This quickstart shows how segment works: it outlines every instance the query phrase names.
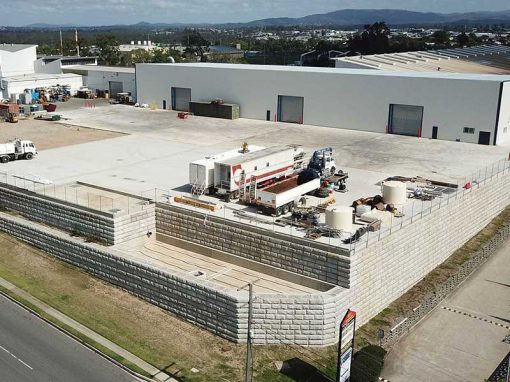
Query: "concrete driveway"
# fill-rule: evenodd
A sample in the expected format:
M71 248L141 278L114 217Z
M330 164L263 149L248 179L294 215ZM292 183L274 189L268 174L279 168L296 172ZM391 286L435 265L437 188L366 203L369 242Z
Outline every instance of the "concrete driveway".
M485 264L444 301L388 354L382 376L392 382L409 382L474 381L481 382L488 378L510 350L510 345L501 341L509 334L510 318L510 240Z

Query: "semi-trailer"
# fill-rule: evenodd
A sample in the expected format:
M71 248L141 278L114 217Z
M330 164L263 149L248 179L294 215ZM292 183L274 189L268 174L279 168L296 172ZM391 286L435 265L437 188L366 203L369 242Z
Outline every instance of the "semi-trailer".
M198 195L205 194L214 194L215 190L214 173L215 163L218 161L224 161L236 157L241 157L264 149L264 147L244 144L241 149L230 150L219 154L207 156L203 158L190 163L189 168L189 183L192 188L192 194Z
M273 147L254 152L249 153L241 157L237 157L216 161L214 169L214 186L217 194L224 196L227 201L247 195L247 201L251 201L254 197L255 190L265 184L274 182L294 174L296 170L296 161L301 159L303 155L302 149L298 147L286 146L282 147Z
M295 175L291 177L280 181L263 188L256 190L255 204L260 212L264 214L278 216L287 213L295 208L303 205L303 195L313 192L320 188L321 182L320 178L315 178L310 180L306 180L301 184L302 177Z

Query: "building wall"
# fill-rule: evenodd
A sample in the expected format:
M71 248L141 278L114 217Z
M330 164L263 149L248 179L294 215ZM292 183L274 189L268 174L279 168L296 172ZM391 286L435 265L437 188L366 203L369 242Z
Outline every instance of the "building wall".
M389 304L403 294L444 261L454 252L482 229L506 207L510 204L510 177L507 169L504 174L500 174L487 183L480 186L475 186L462 197L462 191L457 199L451 199L440 208L434 207L432 212L426 211L427 215L417 220L367 248L355 251L352 255L351 276L351 284L349 302L350 307L359 312L360 323L364 323L384 309Z
M36 46L34 46L14 52L10 52L0 49L0 77L14 76L30 74L34 74L34 63L37 59L36 50Z
M500 110L498 124L498 129L497 144L502 144L510 142L510 81L502 83L502 88Z
M83 85L83 81L82 77L77 75L70 77L60 77L56 76L52 78L41 78L36 80L32 79L11 81L3 81L4 86L5 84L4 97L8 98L10 94L19 94L23 93L25 89L34 89L38 87L47 87L59 85L69 85L71 88L71 94L75 94Z
M39 58L41 59L38 59L34 62L35 72L38 73L56 74L60 74L62 73L62 69L61 60L59 59L49 62L45 64L43 58Z
M439 139L477 143L479 130L490 131L493 139L496 119L500 82L494 81L458 79L444 75L421 76L417 75L397 75L368 70L363 71L332 69L310 71L277 67L273 69L245 68L241 65L167 64L138 64L136 77L139 102L161 104L165 99L171 105L171 87L191 88L192 101L209 101L220 97L227 102L239 104L241 117L265 120L268 109L273 119L277 112L278 95L304 96L304 124L386 133L390 104L424 105L422 137L431 137L433 125L439 127ZM463 127L475 127L475 134L463 134Z
M108 71L103 71L89 70L84 78L84 84L91 89L96 90L109 90L109 82L112 81L118 82L122 82L123 86L123 92L130 92L136 101L136 91L135 74L133 73L112 72Z

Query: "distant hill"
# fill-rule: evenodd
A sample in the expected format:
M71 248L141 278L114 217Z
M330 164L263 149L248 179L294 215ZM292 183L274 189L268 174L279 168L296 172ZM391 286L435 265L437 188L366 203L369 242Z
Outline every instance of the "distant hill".
M361 25L373 23L379 21L384 21L390 25L403 25L456 24L462 22L482 24L492 24L505 22L510 24L510 10L498 12L481 12L459 13L446 14L427 12L428 13L393 9L345 9L327 13L311 15L299 18L273 18L258 20L242 24L248 26L281 26L304 25L335 25L339 26L354 25Z
M499 24L510 24L510 10L493 12L479 11L481 12L453 13L447 14L427 12L418 12L394 9L345 9L322 14L315 14L297 18L269 18L243 23L202 24L164 23L156 23L142 22L132 25L122 25L95 27L96 28L121 27L133 27L143 29L173 27L198 26L264 27L275 26L354 26L369 24L379 21L384 21L391 26L408 25L424 26L428 25ZM56 29L63 28L86 27L68 24L56 25L39 23L27 25L26 28Z

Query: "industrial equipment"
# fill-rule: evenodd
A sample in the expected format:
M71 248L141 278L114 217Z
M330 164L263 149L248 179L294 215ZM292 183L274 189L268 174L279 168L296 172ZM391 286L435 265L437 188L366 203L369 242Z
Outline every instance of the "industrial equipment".
M17 139L11 142L3 144L0 144L0 163L6 163L12 160L22 159L32 159L37 153L36 149L34 145L31 141L25 140Z
M257 188L271 183L294 174L296 159L302 156L302 149L297 147L290 147L274 147L246 154L242 157L216 161L214 172L214 183L217 194L225 196L225 200L229 201L230 199L238 197L245 201L250 202L255 201L255 192Z
M215 155L205 157L205 158L190 163L189 168L189 183L192 188L192 194L198 195L207 194L214 194L214 172L215 162L238 157L262 150L265 148L263 147L244 144L241 149L236 149Z
M263 188L256 190L256 194L255 203L259 211L265 214L279 216L294 210L295 207L299 207L304 204L303 199L303 195L316 190L320 187L320 178L315 178L303 183L299 183L299 176L296 175L280 181Z
M317 172L321 178L325 178L329 176L334 175L336 171L336 164L334 159L332 155L333 151L332 148L324 148L315 151L312 156L308 165L308 169L312 170Z

